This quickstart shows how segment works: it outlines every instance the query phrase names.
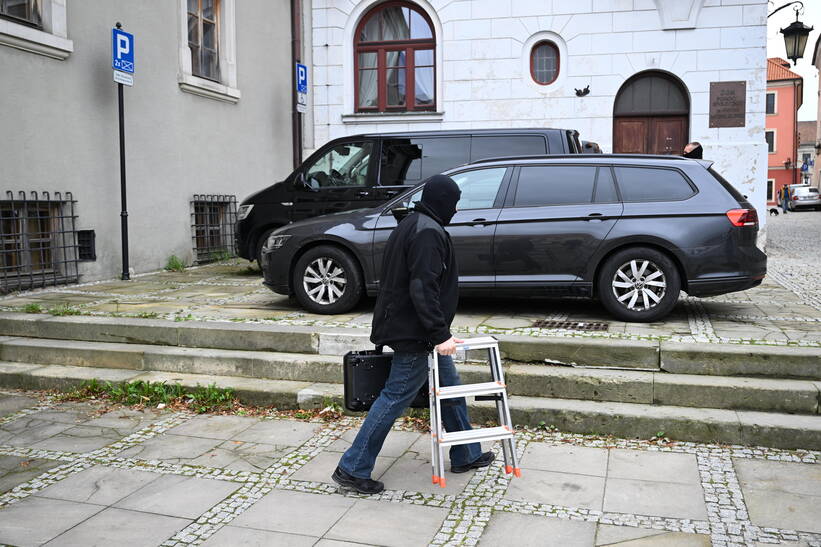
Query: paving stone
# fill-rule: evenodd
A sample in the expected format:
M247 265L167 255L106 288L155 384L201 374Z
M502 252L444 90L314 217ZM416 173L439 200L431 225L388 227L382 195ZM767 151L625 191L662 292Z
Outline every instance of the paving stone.
M82 453L92 451L112 443L124 436L113 429L97 427L91 427L82 425L69 428L49 438L30 445L31 447L52 450L78 453Z
M742 487L747 508L752 523L760 526L821 533L821 496L812 496L787 493L775 490L761 490Z
M102 505L111 505L160 477L162 475L143 471L119 469L101 466L95 466L70 476L35 494L41 497Z
M700 484L701 480L695 455L691 454L669 453L616 449L611 449L607 469L607 477L689 484Z
M40 475L48 470L61 464L61 462L52 460L40 459L32 459L15 456L0 456L0 494L9 490Z
M35 443L46 439L73 427L73 424L59 423L41 420L33 417L23 417L6 424L0 427L0 443L15 446L29 446Z
M568 445L549 445L542 443L529 443L520 462L521 468L589 475L603 477L607 474L608 449Z
M269 547L274 546L281 547L309 547L313 545L321 545L321 543L316 543L319 538L310 536L291 534L231 526L225 526L203 543L203 547Z
M709 535L674 532L663 532L658 535L608 544L614 547L711 547L712 544ZM597 545L608 545L602 544L597 542Z
M595 546L614 545L619 545L623 542L645 538L651 538L665 533L665 530L658 530L634 527L632 526L620 526L605 524L600 524L597 526Z
M379 479L384 482L387 488L394 490L402 490L427 493L446 494L457 495L462 492L474 474L474 472L455 474L450 472L449 461L445 465L446 489L432 483L432 468L428 454L425 458L420 458L412 453L407 453L395 461L390 467Z
M233 437L234 439L238 440L279 445L298 446L308 440L317 431L320 426L315 423L304 422L289 420L263 420Z
M12 545L19 547L38 546L43 544L102 510L103 506L34 497L30 497L0 510L0 543Z
M375 545L368 544L362 543L357 543L327 539L322 539L314 545L317 547L378 547Z
M274 490L268 494L231 522L233 526L320 537L324 535L354 504L356 500L350 498L282 490ZM366 527L363 521L360 526Z
M291 447L232 440L227 440L200 456L191 460L191 464L242 471L261 471L269 467L294 448Z
M163 418L158 411L144 410L136 410L125 408L110 411L82 423L86 426L94 426L111 428L123 436L133 432Z
M219 439L211 439L164 434L147 440L136 446L124 450L117 456L135 458L145 460L161 460L176 463L183 463L198 458L221 443Z
M175 427L169 430L170 434L191 436L225 440L233 438L238 434L259 422L256 418L238 416L220 415L200 415L192 418L186 422Z
M742 490L751 489L777 491L821 497L821 466L790 462L745 459L735 458L733 462Z
M505 495L507 499L589 509L601 510L604 496L605 479L600 477L536 470L528 470L520 479L512 480Z
M608 478L604 500L604 510L609 511L634 514L693 519L707 519L707 512L704 502L702 489L700 485L668 483L612 478Z
M409 449L422 437L426 443L428 453L430 451L429 444L429 437L415 432L399 431L390 431L385 441L379 455L395 458L400 457ZM350 447L360 428L354 428L346 431L343 435L328 446L326 450L337 452L344 452Z
M524 547L541 547L547 545L553 545L565 547L588 547L593 545L596 529L595 523L589 522L574 521L511 513L497 512L492 517L480 540L479 545L486 546L514 545Z
M67 545L74 545L86 547L132 547L158 545L189 524L189 520L164 515L125 510L116 508L107 508L69 530L47 544L48 546Z
M208 479L171 475L164 475L114 504L119 508L163 514L185 518L194 519L198 517L206 510L221 501L238 488L237 483Z
M14 395L0 394L0 417L7 416L25 408L35 407L38 403L37 399L30 397Z
M331 476L337 466L341 456L340 452L323 452L315 457L309 462L294 473L291 478L297 480L318 482L336 484L332 481ZM375 480L382 480L386 471L396 462L396 458L389 457L377 456L375 465L372 473L371 478ZM400 489L398 484L390 484L385 487L392 489Z
M332 539L397 547L427 545L437 532L448 513L447 509L422 506L379 502L368 500L358 500L324 537Z

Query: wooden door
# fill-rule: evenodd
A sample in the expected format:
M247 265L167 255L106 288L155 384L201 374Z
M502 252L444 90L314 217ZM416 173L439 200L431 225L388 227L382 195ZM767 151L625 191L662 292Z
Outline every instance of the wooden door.
M655 154L682 154L684 148L687 143L687 117L658 117L652 119L651 128L650 153Z
M614 128L614 144L613 149L614 153L647 153L647 144L649 132L650 118L616 118Z
M682 154L688 138L688 121L686 116L648 116L646 117L619 117L614 119L614 141L613 149L614 153L649 154Z

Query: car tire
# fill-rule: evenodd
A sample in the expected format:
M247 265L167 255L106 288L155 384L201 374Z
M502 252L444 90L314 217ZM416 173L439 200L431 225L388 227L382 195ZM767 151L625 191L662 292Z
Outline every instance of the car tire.
M662 252L649 247L633 247L618 252L608 258L601 268L597 280L597 295L604 307L615 317L626 322L652 322L660 319L669 314L677 302L681 287L681 281L679 271L671 258Z
M338 247L327 245L322 245L309 250L298 259L293 269L292 278L294 294L302 307L311 312L321 314L336 314L348 312L359 303L363 294L362 276L357 261L346 251Z
M258 266L262 269L262 251L271 233L279 227L273 227L263 231L259 237L256 242L256 251L255 256Z

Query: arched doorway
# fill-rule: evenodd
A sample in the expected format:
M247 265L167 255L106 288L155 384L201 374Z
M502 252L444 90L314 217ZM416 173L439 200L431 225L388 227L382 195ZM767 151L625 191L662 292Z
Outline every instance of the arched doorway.
M626 81L617 94L614 105L613 153L681 154L689 139L689 118L690 104L688 92L683 83L672 75L658 71L646 71L635 75Z

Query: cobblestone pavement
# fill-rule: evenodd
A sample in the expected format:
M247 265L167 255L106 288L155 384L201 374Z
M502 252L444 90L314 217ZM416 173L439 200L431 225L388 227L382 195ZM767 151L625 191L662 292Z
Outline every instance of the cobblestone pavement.
M528 430L516 434L523 477L511 480L498 461L489 468L463 475L449 474L447 489L430 484L429 440L398 422L377 462L374 476L385 482L387 490L380 495L364 496L338 492L328 477L355 434L360 419L346 418L331 423L298 421L281 416L244 417L126 409L106 410L93 403L62 403L30 392L0 392L0 543L11 545L160 545L164 547L258 545L519 545L594 546L604 545L727 546L779 544L821 547L821 452L615 439Z
M578 299L463 299L453 328L462 334L479 333L661 340L691 342L790 345L821 347L821 225L821 212L800 212L768 218L769 274L762 285L754 289L711 298L698 299L683 295L674 311L665 321L651 324L627 323L613 320L597 302ZM45 311L66 312L66 305L73 311L91 314L165 318L181 320L247 321L251 322L342 327L370 328L373 301L367 298L358 309L348 314L332 316L314 315L301 310L295 302L271 292L261 285L259 272L244 260L188 269L182 272L162 272L137 276L133 281L111 281L59 287L13 295L0 299L0 310L18 311L33 303ZM561 328L535 328L533 322L546 319L568 322ZM579 325L606 321L607 331L589 331Z

